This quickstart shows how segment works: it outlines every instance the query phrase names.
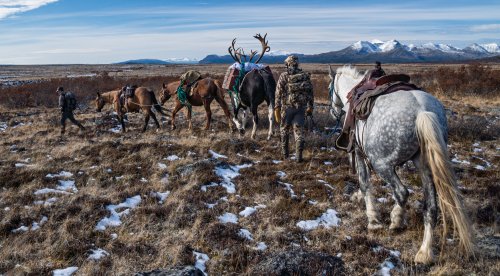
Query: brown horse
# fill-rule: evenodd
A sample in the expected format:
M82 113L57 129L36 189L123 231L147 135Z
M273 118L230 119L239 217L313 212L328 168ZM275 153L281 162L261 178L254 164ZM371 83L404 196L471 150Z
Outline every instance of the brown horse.
M133 98L127 98L123 106L120 104L119 97L121 89L119 89L103 93L97 93L97 96L95 100L95 104L98 112L101 111L105 104L112 104L114 109L117 114L122 127L122 132L126 131L124 120L125 114L128 112L142 112L145 116L145 120L142 132L144 132L148 125L150 117L152 117L157 127L160 128L160 125L155 115L151 109L152 106L163 115L166 115L159 104L153 91L145 87L139 87L135 90Z
M211 117L212 114L210 106L211 102L215 99L219 104L223 110L227 118L230 131L233 130L232 117L229 111L228 106L224 99L224 93L221 84L218 80L214 80L210 78L205 78L198 81L192 88L192 96L187 96L187 101L193 106L204 106L207 118L205 129L206 130L210 129ZM172 114L171 125L172 123L172 130L176 128L174 121L177 112L181 110L186 105L181 103L177 96L177 90L180 84L180 81L176 81L168 84L163 83L160 99L162 105L173 96L175 96L176 104ZM188 112L189 130L192 130L191 111L188 107Z

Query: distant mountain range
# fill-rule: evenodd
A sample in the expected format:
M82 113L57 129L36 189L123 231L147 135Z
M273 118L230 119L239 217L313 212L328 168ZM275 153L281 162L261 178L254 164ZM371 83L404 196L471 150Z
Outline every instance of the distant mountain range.
M194 60L186 58L172 58L170 59L163 60L157 59L141 59L129 60L121 62L115 63L116 64L127 64L131 65L138 64L153 64L157 65L178 64L198 64L199 60L195 59Z
M359 41L341 50L312 55L296 54L302 62L309 63L362 63L378 61L389 63L438 62L452 62L481 59L494 57L500 55L500 47L497 43L481 44L475 43L465 48L461 49L448 44L439 44L429 43L417 46L412 44L407 45L403 44L396 40L383 41L377 40L371 41ZM209 55L198 62L201 64L216 63L231 63L235 61L228 55L223 56L213 55ZM262 59L262 63L282 63L289 53L278 51L267 55Z

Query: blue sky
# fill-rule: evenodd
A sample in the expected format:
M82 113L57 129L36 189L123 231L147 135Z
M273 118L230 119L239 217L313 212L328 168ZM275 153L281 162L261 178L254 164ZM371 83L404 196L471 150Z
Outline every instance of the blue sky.
M449 43L459 47L464 47L474 42L485 43L500 42L500 1L431 1L427 0L419 1L324 1L313 0L293 1L256 0L252 1L217 1L201 0L197 1L121 0L0 0L0 64L108 63L139 58L202 58L208 54L225 54L232 39L237 36L240 47L259 49L259 43L251 37L256 33L267 33L272 50L306 53L318 53L341 49L356 41L378 39L385 40L396 39L402 42L419 44L428 42Z

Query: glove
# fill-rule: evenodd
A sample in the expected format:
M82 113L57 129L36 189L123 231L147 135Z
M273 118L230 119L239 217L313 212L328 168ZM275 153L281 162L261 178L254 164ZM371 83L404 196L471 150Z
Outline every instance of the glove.
M308 107L306 110L306 115L308 116L312 116L313 112L313 108L312 107Z
M279 123L281 122L281 109L280 107L276 107L274 110L274 114L276 122Z

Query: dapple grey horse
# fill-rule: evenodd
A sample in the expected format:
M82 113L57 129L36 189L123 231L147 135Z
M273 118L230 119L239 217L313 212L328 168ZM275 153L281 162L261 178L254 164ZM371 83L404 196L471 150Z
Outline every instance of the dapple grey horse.
M400 91L380 96L376 100L371 113L366 121L356 120L355 164L359 179L360 189L358 193L364 197L369 230L382 229L372 192L368 162L381 179L391 186L396 201L391 213L391 223L389 229L394 230L404 227L405 204L408 198L408 189L402 184L394 168L401 165L411 159L420 172L423 185L424 203L424 235L423 242L415 257L415 262L428 264L434 261L432 249L433 237L433 230L437 222L437 207L441 209L443 220L443 235L446 235L446 215L450 216L460 240L459 246L463 255L472 255L474 249L473 232L463 206L447 151L447 125L444 107L435 97L421 90L412 90L408 91ZM347 95L365 76L350 66L344 66L333 72L331 66L329 69L333 116L340 116L349 109Z

